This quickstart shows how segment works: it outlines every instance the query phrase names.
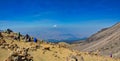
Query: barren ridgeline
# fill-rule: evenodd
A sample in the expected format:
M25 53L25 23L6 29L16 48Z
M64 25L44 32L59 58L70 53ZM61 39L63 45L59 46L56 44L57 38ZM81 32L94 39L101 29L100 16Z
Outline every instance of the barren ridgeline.
M110 56L111 55L116 58L120 58L120 23L118 23L108 28L105 28L93 35L87 39L87 40L80 44L75 44L71 47L74 49L78 49L77 50L90 52L93 51L91 52L98 51L99 51L101 55Z

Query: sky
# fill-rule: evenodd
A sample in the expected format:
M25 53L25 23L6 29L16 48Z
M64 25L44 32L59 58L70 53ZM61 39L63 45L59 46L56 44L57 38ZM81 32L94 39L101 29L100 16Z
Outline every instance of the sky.
M0 25L1 29L12 28L12 29L16 29L25 28L25 29L29 28L42 27L42 28L46 27L50 28L51 27L70 28L75 29L78 31L82 29L83 32L90 32L88 31L94 32L100 30L102 28L108 27L111 26L116 23L120 21L120 1L118 0L0 0Z

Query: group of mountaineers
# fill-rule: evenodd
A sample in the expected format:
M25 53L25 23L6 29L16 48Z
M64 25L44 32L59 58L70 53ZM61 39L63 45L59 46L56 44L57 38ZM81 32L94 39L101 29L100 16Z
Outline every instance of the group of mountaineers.
M22 48L18 46L19 45L12 43L15 41L19 41L23 40L25 42L33 42L37 43L37 38L30 37L27 33L25 36L21 35L20 31L19 33L14 33L17 35L12 34L14 35L10 35L14 32L12 30L8 29L5 31L1 31L0 34L0 48L7 49L12 51L12 54L11 52L7 59L4 60L7 61L33 61L33 57L28 53L28 50L30 50L30 48L26 48L22 47ZM12 40L10 44L8 43L7 42L4 38L4 37L11 38L11 40ZM7 36L3 36L2 33L7 34ZM39 47L40 46L36 45L35 44L35 48ZM34 48L34 47L31 47L31 49ZM13 40L14 40L14 41L13 42Z
M19 31L15 37L13 34L12 38L13 36L14 40L16 40L20 41L22 39L26 42L31 42L32 41L37 42L37 38L33 37L35 38L29 36L27 33L25 36L21 35L21 33ZM5 33L9 34L14 31L11 31L13 30L8 29L5 31L4 30ZM0 31L0 38L2 36Z

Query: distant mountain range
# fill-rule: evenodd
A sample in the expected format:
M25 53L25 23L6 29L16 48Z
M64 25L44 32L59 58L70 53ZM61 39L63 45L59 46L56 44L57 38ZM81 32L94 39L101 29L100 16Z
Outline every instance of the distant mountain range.
M63 28L41 28L43 29L39 28L34 28L36 29L28 29L23 32L24 31L20 31L24 34L28 34L27 33L33 36L46 41L51 42L58 42L62 41L70 43L74 41L77 41L81 39L83 37L79 34L76 34L72 32L67 29ZM29 31L28 32L28 30L29 30Z

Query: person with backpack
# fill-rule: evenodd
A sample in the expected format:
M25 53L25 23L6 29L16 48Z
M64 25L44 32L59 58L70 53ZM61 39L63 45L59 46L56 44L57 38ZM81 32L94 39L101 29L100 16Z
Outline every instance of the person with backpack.
M110 55L111 59L113 57L111 53Z
M36 43L37 42L37 38L34 38L34 42Z
M25 42L27 42L29 38L29 35L27 33L24 38L25 40Z
M20 31L17 35L17 40L21 41L20 40L20 35L21 37Z
M1 31L0 34L0 38L2 38L3 37Z

